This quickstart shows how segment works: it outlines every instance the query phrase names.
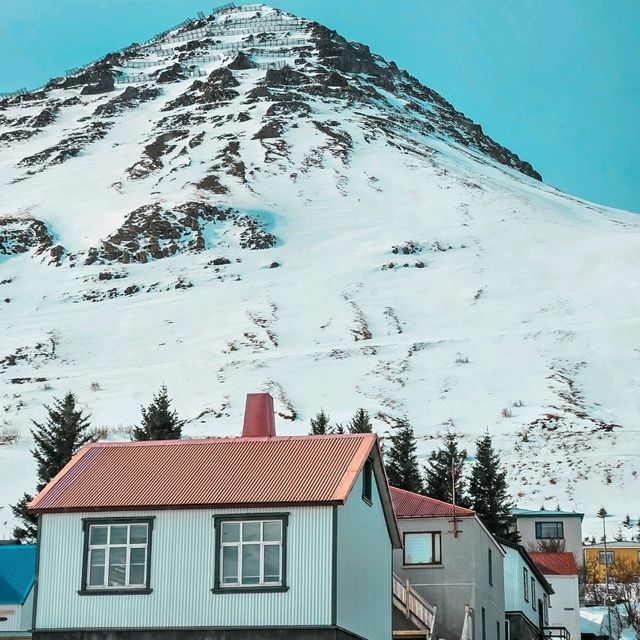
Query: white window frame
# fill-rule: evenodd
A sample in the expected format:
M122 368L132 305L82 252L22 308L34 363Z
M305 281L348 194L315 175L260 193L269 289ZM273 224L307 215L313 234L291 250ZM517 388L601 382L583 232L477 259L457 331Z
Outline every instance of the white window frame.
M523 566L523 575L524 591L523 593L524 597L524 601L529 602L529 573L527 568Z
M85 591L130 590L148 589L148 575L151 527L149 521L142 522L133 520L129 522L93 522L89 524L87 533ZM109 585L110 554L112 549L125 549L125 584ZM142 583L130 584L131 549L145 549L144 578ZM104 550L104 571L102 584L91 584L91 558L93 550ZM146 526L146 543L129 543L131 526ZM107 542L103 544L91 544L91 536L93 528L107 528ZM126 543L111 543L111 530L115 527L127 527Z
M286 524L282 518L251 519L243 520L232 519L220 521L219 564L219 571L218 580L220 589L229 589L241 588L246 589L266 587L282 587L284 583L284 555L285 551L284 544L285 528ZM259 564L259 583L242 583L242 562L243 554L241 548L246 545L260 545ZM279 550L279 580L266 582L264 578L264 549L269 546L277 546ZM224 569L223 554L226 547L234 547L238 549L237 556L237 572L238 582L231 583L223 581L224 577L223 573ZM245 524L260 524L260 541L242 541L242 532ZM239 542L223 542L223 529L225 524L240 524ZM267 522L280 525L280 541L264 541L264 526Z
M614 563L615 559L615 555L613 551L608 550L607 552L601 551L599 553L599 562L602 566L606 564L611 565ZM609 556L609 560L605 562L605 553Z

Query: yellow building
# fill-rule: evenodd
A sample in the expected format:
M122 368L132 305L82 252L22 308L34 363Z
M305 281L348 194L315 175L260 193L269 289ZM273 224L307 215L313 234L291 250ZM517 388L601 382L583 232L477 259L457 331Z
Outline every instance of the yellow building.
M606 544L607 549L605 558L604 544L600 543L583 547L584 553L584 560L587 571L597 573L599 581L604 582L605 574L605 562L608 564L610 576L615 576L616 572L633 573L634 576L640 577L640 542L626 541L613 541Z

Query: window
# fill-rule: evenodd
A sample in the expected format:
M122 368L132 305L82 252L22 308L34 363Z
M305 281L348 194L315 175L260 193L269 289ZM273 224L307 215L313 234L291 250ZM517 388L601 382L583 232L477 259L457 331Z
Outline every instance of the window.
M501 640L500 637L500 623L498 620L496 623L496 638L497 640Z
M543 617L545 626L549 624L548 612L548 609L550 605L550 601L549 597L546 593L544 594L543 595L543 609L544 613Z
M493 585L493 578L492 557L492 551L489 547L488 552L488 580L490 585Z
M536 583L534 577L531 577L531 590L532 606L534 611L537 610L536 588Z
M441 536L440 532L423 532L419 533L404 533L404 565L437 565L441 564Z
M510 635L510 622L509 620L505 620L504 625L504 640L511 640Z
M363 482L362 497L364 501L371 505L372 503L372 464L370 459L366 459L363 469Z
M482 636L482 640L486 640L486 612L484 607L482 607L481 614L482 630L481 628Z
M614 552L609 551L605 552L600 552L599 555L599 561L601 565L609 564L609 565L613 564L614 560Z
M523 568L523 573L524 595L524 600L529 603L529 583L528 572L527 568Z
M153 518L137 518L133 519L85 519L83 523L85 538L85 552L83 562L83 574L81 594L108 593L149 593L151 538Z
M282 591L286 590L286 535L288 519L288 514L267 514L258 516L219 516L215 518L216 536L216 565L214 585L214 592L237 590L244 591L259 590Z
M640 551L638 551L637 554L637 563L640 564Z
M535 522L535 533L536 539L564 539L563 524L562 522Z

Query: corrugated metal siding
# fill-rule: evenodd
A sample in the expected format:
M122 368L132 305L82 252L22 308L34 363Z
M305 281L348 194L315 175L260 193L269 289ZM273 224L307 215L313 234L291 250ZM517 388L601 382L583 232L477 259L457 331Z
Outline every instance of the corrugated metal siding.
M362 501L362 477L361 473L345 505L338 506L337 611L337 624L342 627L369 640L389 640L392 635L392 547L375 481L372 488L372 507Z
M505 611L521 611L529 620L534 626L538 627L538 612L533 610L530 585L531 577L534 577L536 584L536 595L537 599L542 599L542 595L544 591L540 583L532 572L530 568L526 566L517 550L510 547L505 546L506 556L504 559L504 572L505 606ZM527 568L528 572L529 602L525 601L524 596L523 568Z
M257 505L324 503L345 500L354 474L360 468L376 441L374 434L336 436L249 438L234 438L186 441L159 441L128 443L94 443L83 448L63 471L36 498L30 507L40 511L53 510L75 510L173 507L230 507L244 504Z
M36 628L155 627L292 625L321 625L330 623L331 600L332 507L299 507L290 509L246 509L159 511L136 512L135 516L155 515L151 564L151 595L79 596L77 592L81 583L83 543L82 517L95 517L96 513L43 514L37 616ZM279 513L289 511L287 554L287 580L290 590L284 593L228 594L212 594L214 563L214 514ZM129 512L110 512L99 515L110 517L133 515Z

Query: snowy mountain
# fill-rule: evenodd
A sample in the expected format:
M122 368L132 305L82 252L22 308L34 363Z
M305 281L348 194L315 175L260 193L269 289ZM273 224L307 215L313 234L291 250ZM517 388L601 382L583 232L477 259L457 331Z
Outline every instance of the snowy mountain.
M419 435L423 457L447 428L462 434L471 452L474 438L489 428L507 461L519 505L576 508L592 514L602 502L616 515L638 512L640 377L640 217L579 201L544 184L532 166L485 135L480 127L406 72L322 26L262 5L224 8L53 80L40 90L0 99L0 437L7 441L0 449L0 532L10 504L34 485L29 419L42 419L44 404L72 389L106 438L125 438L155 391L165 382L190 436L238 434L246 392L268 390L276 397L279 433L306 433L309 419L322 407L337 421L346 421L360 405L374 414L376 428L382 436L397 417L407 415Z

